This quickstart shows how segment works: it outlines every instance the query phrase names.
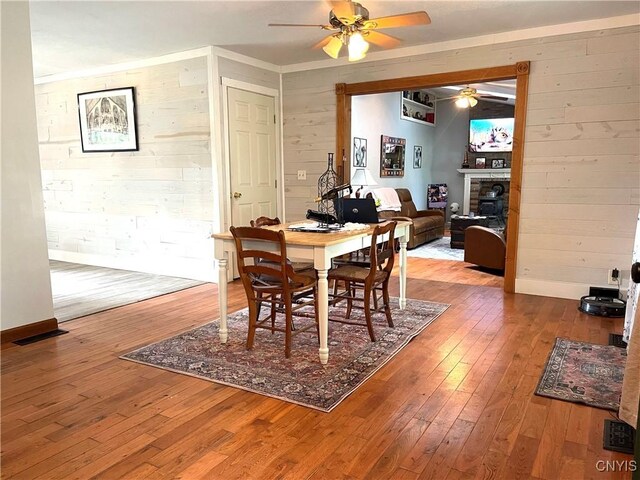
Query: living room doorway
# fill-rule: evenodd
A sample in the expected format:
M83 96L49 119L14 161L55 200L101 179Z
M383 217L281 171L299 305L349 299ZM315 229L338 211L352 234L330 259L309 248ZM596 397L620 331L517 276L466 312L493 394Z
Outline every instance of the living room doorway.
M370 182L359 190L361 196L399 193L403 200L402 205L412 202L416 215L404 211L403 216L413 216L412 238L408 245L407 258L429 259L427 271L438 270L435 280L442 280L443 269L451 281L471 285L487 285L502 288L506 247L503 235L508 218L508 204L510 192L510 174L516 80L497 81L353 96L351 113L352 135L351 182ZM383 163L382 139L386 136L398 137L403 144L403 161L393 169ZM465 247L465 229L471 226L469 241ZM443 220L440 224L434 216L439 213ZM452 269L459 271L454 275L449 275Z
M400 92L406 90L416 90L428 88L514 79L516 80L516 97L514 115L512 161L510 174L511 190L508 203L509 217L506 246L506 262L504 280L504 291L511 293L515 292L515 280L521 182L522 178L522 165L529 67L529 62L520 62L511 65L420 76L366 82L351 84L336 84L337 106L337 151L344 151L346 159L351 159L351 133L352 129L351 118L352 100L354 96L378 93ZM344 178L350 178L350 161L344 163L338 157L337 168Z

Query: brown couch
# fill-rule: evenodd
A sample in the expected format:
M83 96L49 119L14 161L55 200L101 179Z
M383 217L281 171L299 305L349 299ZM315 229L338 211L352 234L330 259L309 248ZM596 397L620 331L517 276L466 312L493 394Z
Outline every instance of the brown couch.
M402 188L396 189L401 203L402 212L388 211L380 212L380 218L391 218L401 220L407 220L412 222L410 229L410 239L408 243L408 248L411 249L433 240L443 237L445 224L444 213L439 210L417 210L409 190Z
M504 271L505 267L506 249L506 244L504 236L488 228L480 226L470 226L464 230L465 237L464 240L464 262L472 263L485 268Z

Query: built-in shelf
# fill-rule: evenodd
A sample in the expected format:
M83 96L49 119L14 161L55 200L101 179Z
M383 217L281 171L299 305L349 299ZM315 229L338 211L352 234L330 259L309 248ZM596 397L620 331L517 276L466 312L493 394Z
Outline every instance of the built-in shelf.
M425 90L410 90L401 92L401 119L425 125L435 126L435 96L431 93ZM413 100L414 96L420 97L420 100ZM426 104L431 102L431 106Z

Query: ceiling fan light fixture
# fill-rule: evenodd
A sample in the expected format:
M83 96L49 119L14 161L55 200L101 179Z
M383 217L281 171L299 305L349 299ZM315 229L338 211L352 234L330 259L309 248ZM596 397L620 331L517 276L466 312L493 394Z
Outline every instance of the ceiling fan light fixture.
M475 97L470 97L468 98L469 106L471 107L475 107L477 105L478 101Z
M468 97L463 96L456 99L455 104L458 108L468 108L471 106Z
M340 51L342 47L343 43L340 37L334 35L327 44L323 48L326 54L335 59L337 59Z
M350 35L348 45L349 57L349 61L356 61L360 60L365 57L367 52L369 48L369 44L364 39L360 32L356 32Z

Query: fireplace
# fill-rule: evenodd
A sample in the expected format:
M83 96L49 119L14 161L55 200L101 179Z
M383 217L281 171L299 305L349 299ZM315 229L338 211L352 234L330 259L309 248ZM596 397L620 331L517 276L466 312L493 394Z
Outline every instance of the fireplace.
M464 192L463 215L467 215L471 212L479 215L480 197L490 197L489 193L494 185L498 183L504 185L504 192L502 196L502 209L503 217L507 220L508 212L510 181L510 168L503 169L458 169L457 171L464 175Z
M495 180L477 179L471 181L470 196L470 211L482 216L496 217L499 222L505 222L507 217L508 211L509 192L510 184L510 180Z

